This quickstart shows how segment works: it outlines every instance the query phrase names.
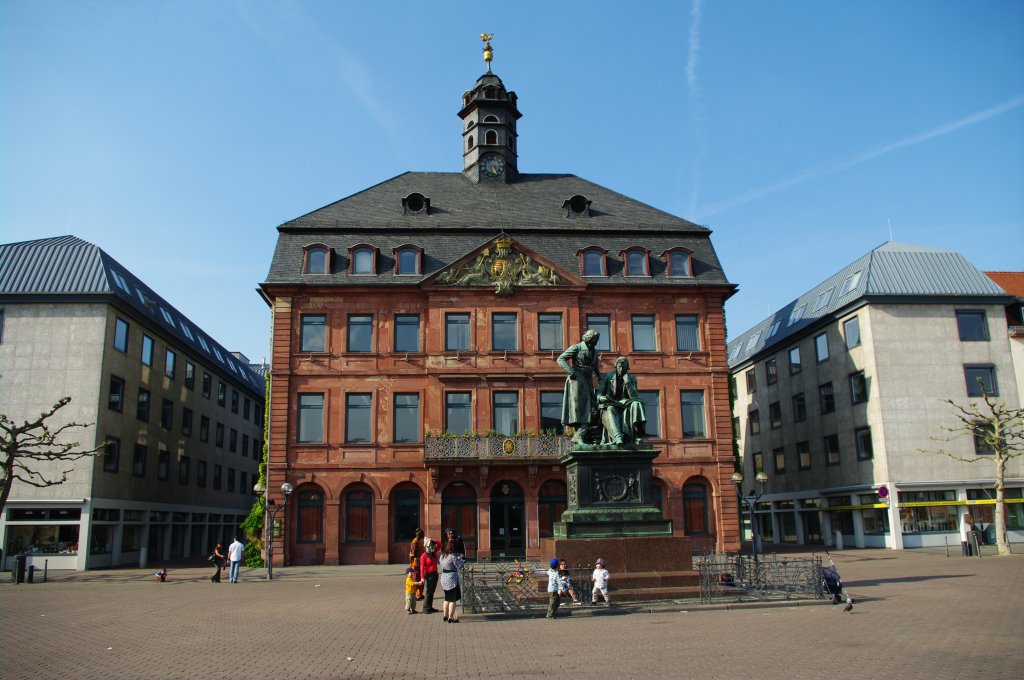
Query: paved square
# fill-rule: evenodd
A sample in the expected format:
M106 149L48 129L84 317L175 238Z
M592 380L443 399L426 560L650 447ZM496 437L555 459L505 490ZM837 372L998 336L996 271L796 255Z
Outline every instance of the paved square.
M858 601L851 615L829 605L721 611L630 612L549 620L541 618L444 624L439 614L408 616L403 609L403 566L293 567L276 570L274 582L263 581L264 571L243 571L241 583L210 584L207 568L171 569L168 583L157 584L153 569L98 571L64 575L45 584L0 584L0 665L4 679L71 678L477 678L572 678L589 679L693 677L716 678L1010 678L1024 678L1024 556L964 558L923 553L864 550L837 553L834 559L848 587Z

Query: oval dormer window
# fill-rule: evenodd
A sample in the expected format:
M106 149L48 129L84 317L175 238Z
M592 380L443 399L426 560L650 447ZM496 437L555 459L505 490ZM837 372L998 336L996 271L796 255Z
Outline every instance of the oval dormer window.
M581 215L587 212L589 205L589 201L583 195L575 195L569 199L569 208L572 213L577 215Z
M426 206L426 199L421 193L410 193L406 199L406 206L408 210L413 213L418 213L423 211Z

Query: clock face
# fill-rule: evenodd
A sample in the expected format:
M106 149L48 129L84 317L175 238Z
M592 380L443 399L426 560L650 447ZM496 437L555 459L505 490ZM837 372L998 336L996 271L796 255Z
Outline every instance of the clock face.
M493 178L500 176L504 171L505 167L503 159L499 156L491 154L483 157L480 162L480 166L482 171L485 176Z

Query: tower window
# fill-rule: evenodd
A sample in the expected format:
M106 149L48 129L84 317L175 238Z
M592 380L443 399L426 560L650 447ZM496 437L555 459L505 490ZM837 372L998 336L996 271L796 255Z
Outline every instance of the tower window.
M488 115L484 117L483 122L488 123L496 123L500 122L496 115Z
M470 135L468 138L467 150L469 150L473 149L475 145L474 140L474 136Z
M484 89L483 94L485 99L497 99L497 93L495 88L489 87Z
M489 145L493 145L497 144L497 132L493 131L487 131L486 136L486 141L485 143Z

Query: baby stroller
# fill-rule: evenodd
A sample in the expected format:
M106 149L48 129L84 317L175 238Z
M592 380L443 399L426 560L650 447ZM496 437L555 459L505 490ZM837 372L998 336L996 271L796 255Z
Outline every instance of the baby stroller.
M844 589L841 577L837 568L833 561L830 553L826 549L826 554L828 558L828 566L823 566L821 571L823 587L826 593L832 596L832 604L837 605L845 599L847 603L852 605L852 599L847 592L845 598L843 596Z

